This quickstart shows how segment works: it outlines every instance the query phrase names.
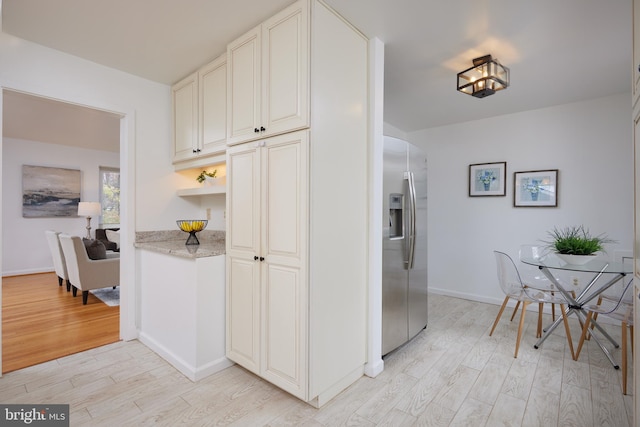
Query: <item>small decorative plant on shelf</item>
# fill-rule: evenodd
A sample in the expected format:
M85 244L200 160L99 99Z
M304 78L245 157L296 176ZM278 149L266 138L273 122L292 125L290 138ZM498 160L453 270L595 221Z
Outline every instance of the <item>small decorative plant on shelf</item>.
M212 171L214 172L203 171L200 173L196 179L199 183L203 183L207 178L207 177L212 178L216 178L217 170Z
M556 252L561 259L570 264L582 264L587 262L593 258L597 252L605 252L603 244L608 243L617 243L610 239L604 234L594 236L582 225L578 226L571 226L560 229L556 228L549 232L552 241L548 242L548 246Z

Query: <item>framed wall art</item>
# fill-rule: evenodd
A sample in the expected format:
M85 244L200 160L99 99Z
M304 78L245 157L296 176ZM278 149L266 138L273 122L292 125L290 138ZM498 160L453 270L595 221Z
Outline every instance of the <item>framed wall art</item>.
M469 165L469 197L490 196L506 196L506 162L494 162L492 163L473 164Z
M22 199L23 217L27 218L50 217L76 217L81 189L81 170L39 166L23 165L22 170Z
M514 207L557 207L558 199L558 169L550 170L526 171L514 173Z

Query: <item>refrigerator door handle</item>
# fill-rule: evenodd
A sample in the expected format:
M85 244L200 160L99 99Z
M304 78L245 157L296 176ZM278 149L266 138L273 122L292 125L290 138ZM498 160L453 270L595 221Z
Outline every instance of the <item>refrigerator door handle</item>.
M409 207L410 217L409 226L410 226L408 242L409 246L408 269L413 269L414 263L415 254L416 236L416 196L414 178L414 174L410 171L406 173L406 177L408 181L409 197Z

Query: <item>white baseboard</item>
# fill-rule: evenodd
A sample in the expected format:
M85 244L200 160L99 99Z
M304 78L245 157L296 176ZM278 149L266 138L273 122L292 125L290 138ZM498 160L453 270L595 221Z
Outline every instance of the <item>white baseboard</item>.
M336 383L310 401L307 402L316 408L320 408L360 378L364 372L363 366L360 366L348 374Z
M184 375L192 381L195 382L231 366L235 363L225 357L223 357L208 363L201 367L197 368L188 363L152 338L143 332L139 332L138 340L148 347L157 354L173 366Z
M54 272L56 270L53 270L51 266L46 268L29 269L23 270L3 271L2 273L2 277L16 276L34 274Z
M381 373L384 369L384 362L381 357L380 359L376 360L375 361L366 363L364 369L364 374L369 377L374 378Z

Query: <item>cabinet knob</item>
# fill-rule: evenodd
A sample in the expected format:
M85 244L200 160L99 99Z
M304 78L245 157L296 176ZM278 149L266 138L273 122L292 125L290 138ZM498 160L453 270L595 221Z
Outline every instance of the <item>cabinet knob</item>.
M193 149L192 152L195 153L197 152L196 149Z
M266 131L266 130L262 125L260 128L261 133L262 132Z
M259 258L261 262L264 261L265 258L263 257L261 257Z
M258 260L260 258L258 256L254 256L254 260Z
M257 133L261 132L260 131L258 128L254 128L254 132Z

